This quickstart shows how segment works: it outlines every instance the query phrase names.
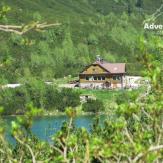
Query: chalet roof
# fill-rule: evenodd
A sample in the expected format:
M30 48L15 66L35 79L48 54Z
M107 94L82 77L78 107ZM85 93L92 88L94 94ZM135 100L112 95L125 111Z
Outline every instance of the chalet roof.
M108 71L108 72L116 74L117 73L125 73L125 63L109 63L105 61L97 61L93 64L98 64L99 65Z
M109 63L105 61L97 61L92 64L90 65L98 65L104 69L109 73L114 74L122 74L126 73L125 70L126 64L124 63Z

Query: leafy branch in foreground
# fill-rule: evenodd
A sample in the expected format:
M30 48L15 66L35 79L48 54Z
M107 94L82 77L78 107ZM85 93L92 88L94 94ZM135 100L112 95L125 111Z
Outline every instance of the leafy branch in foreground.
M41 31L47 28L61 25L61 23L55 23L49 24L45 22L43 23L38 22L40 21L33 21L25 25L12 25L0 24L0 31L8 32L10 33L14 33L19 35L23 35L28 32L32 30L39 31ZM12 9L8 6L3 6L1 10L0 8L0 19L2 19L6 17L6 14Z

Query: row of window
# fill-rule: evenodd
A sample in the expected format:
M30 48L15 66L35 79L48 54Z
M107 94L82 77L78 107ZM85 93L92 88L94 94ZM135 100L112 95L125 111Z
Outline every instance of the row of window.
M113 76L113 80L121 80L121 77L119 76Z
M86 77L86 80L93 81L91 80L96 80L94 81L99 80L105 80L105 77L103 76L95 76L93 77Z
M105 77L103 76L92 76L90 77L86 76L86 80L93 81L100 80L98 81L105 80ZM121 77L119 76L113 76L113 80L121 80Z

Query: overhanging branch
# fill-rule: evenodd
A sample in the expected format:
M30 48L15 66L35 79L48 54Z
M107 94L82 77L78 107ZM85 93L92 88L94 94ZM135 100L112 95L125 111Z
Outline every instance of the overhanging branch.
M0 25L0 31L8 32L10 33L14 33L20 35L22 35L32 30L38 31L39 30L44 30L46 28L57 26L62 25L59 23L48 24L45 22L46 23L33 22L27 25L22 25L18 26L14 25Z
M144 154L145 153L140 153L134 158L133 163L135 163L142 157L147 153L148 153L161 150L163 149L163 145L157 145L159 146L154 146L150 147L146 153Z

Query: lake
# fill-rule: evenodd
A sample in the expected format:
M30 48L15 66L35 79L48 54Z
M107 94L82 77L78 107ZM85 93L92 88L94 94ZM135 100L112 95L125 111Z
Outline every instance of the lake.
M34 119L33 124L31 129L33 134L41 140L46 141L50 143L51 141L51 136L52 136L58 131L59 131L62 125L62 123L68 121L68 118L65 116L44 116L46 117L42 117L36 118ZM74 120L74 125L78 128L83 127L87 129L90 132L93 121L96 116L94 115L83 115L81 116L77 116ZM5 121L6 121L8 127L6 135L7 140L13 144L15 143L14 139L11 137L10 132L11 121L15 120L15 118L13 117L5 117ZM98 116L100 118L100 122L102 125L103 121L108 117L106 115L102 115Z

